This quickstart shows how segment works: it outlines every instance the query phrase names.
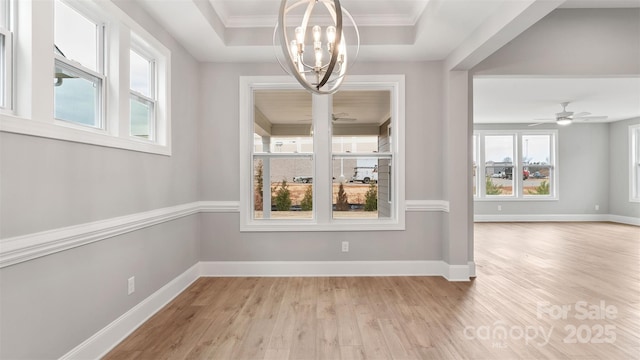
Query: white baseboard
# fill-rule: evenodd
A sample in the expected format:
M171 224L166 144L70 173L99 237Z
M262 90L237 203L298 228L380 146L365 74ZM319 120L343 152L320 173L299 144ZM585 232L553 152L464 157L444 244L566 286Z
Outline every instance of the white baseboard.
M474 222L600 222L605 221L640 226L640 218L634 217L630 217L608 214L503 214L476 214L474 217Z
M609 214L508 214L502 215L494 214L482 215L476 214L474 217L474 222L578 222L601 221L609 221Z
M285 277L296 276L308 277L319 276L442 276L452 281L467 281L475 272L475 266L461 265L449 265L443 261L436 260L434 261L254 261L221 261L201 262L201 272L202 276L218 277L265 276L281 276Z
M200 277L200 264L197 263L128 311L101 330L60 358L65 360L69 359L100 359L136 329L183 291L191 284Z
M609 221L624 224L631 225L640 226L640 218L636 217L631 217L616 215L609 215Z

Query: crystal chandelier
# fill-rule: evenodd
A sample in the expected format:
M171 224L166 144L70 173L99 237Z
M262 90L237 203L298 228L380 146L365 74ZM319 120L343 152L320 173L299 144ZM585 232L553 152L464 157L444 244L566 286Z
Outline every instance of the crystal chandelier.
M304 88L313 93L320 94L333 94L338 90L350 65L352 65L359 49L359 35L357 27L350 14L340 4L340 0L295 0L290 4L290 0L282 0L279 13L278 23L274 32L274 44L279 43L284 59L277 58L283 68L297 79ZM320 25L309 25L314 7L320 3L325 6L329 14L328 18L331 25L326 26L324 33ZM353 24L353 39L355 47L355 56L351 60L347 54L346 38L343 29L343 14ZM295 9L306 4L306 9L302 17L301 24L292 31L288 21ZM306 43L308 33L311 33L310 42ZM323 61L328 54L328 62ZM323 37L326 33L325 42L323 44Z

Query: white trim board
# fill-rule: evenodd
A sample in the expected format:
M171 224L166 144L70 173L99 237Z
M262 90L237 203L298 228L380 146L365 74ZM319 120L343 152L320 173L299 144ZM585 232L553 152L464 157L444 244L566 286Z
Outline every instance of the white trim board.
M607 214L507 214L503 215L489 214L476 214L474 217L474 222L612 222L640 226L640 218L629 217Z
M472 262L467 265L450 265L440 260L416 260L412 261L217 261L201 262L201 276L218 277L248 277L252 276L265 277L292 277L357 276L442 276L451 281L469 281L469 278L475 276L475 266Z
M201 210L198 202L194 202L170 207L163 208L87 223L13 237L0 239L0 268L40 257L116 236L197 213Z
M173 206L97 221L18 236L0 239L0 268L19 263L109 238L187 216L199 213L239 213L239 201L199 201ZM440 200L407 201L415 206L409 208L405 211L448 211L448 202Z

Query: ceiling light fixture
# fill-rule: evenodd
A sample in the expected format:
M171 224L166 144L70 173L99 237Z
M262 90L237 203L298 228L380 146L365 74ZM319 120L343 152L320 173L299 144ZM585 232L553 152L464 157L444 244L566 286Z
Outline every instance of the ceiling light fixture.
M572 123L572 119L570 118L558 118L556 121L557 124L563 126L568 125Z
M295 0L291 2L287 0L281 0L278 22L274 31L274 45L277 46L278 41L284 58L276 57L285 71L293 75L306 90L318 94L334 94L340 86L349 67L353 64L359 50L359 34L356 24L347 10L341 7L339 0ZM355 55L352 59L348 56L343 21L343 14L352 24L355 49ZM302 5L306 5L306 9L302 15L301 24L291 31L288 20L296 15L295 9ZM313 8L319 3L325 4L329 17L312 17ZM322 43L323 31L320 25L310 25L310 20L332 24L325 27L326 43ZM307 33L311 33L311 41L306 43ZM323 61L324 55L328 53L328 62Z

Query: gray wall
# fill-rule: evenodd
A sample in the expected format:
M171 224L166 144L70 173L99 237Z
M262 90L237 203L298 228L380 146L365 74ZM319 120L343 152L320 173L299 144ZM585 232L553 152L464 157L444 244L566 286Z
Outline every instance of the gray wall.
M640 117L622 121L609 124L609 213L614 215L640 218L640 203L634 203L629 201L630 162L629 155L629 125L640 125Z
M554 11L534 25L472 69L473 75L615 75L640 74L640 8L633 9L560 9Z
M548 128L558 130L557 170L558 174L558 201L488 201L476 200L474 206L476 215L541 214L609 214L609 125L605 123L593 124L575 123L569 126L560 127L553 125L542 125L535 128L537 130ZM478 130L494 130L498 129L513 130L531 130L526 124L490 125L482 125L478 124L474 128ZM595 210L595 204L599 205L599 211ZM502 206L502 211L497 210L498 205Z
M119 4L172 51L172 91L173 153L171 157L0 132L0 160L2 167L0 178L0 222L2 238L20 235L191 202L199 200L198 96L198 67L193 58L131 2L125 0ZM58 358L104 327L193 265L199 260L200 234L199 214L0 269L0 359ZM127 297L127 278L136 276L136 292Z
M202 261L313 260L394 260L441 259L441 213L426 213L407 213L406 232L384 232L244 233L239 232L239 214L203 214L203 228ZM202 200L239 201L239 123L239 76L285 75L277 64L201 64L201 102L203 118L202 135ZM422 62L418 63L358 63L352 74L393 74L404 73L406 77L406 198L413 200L443 200L441 174L435 170L442 168L441 90L441 62ZM342 253L339 246L342 240L350 240L350 253Z

